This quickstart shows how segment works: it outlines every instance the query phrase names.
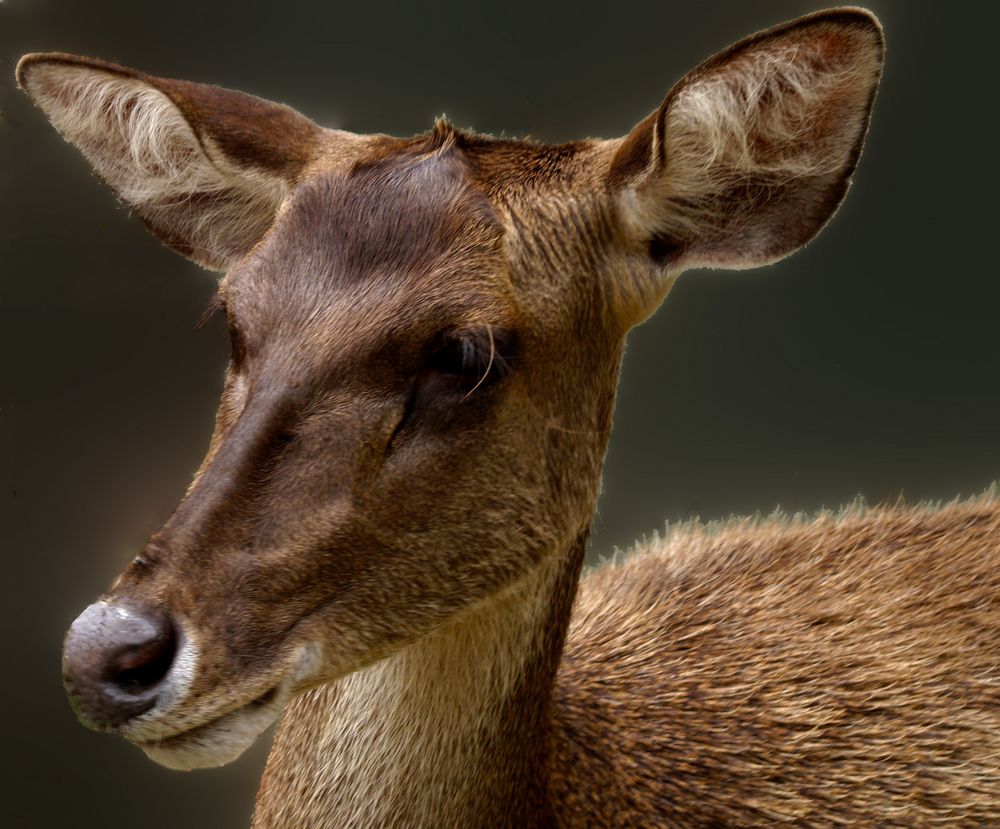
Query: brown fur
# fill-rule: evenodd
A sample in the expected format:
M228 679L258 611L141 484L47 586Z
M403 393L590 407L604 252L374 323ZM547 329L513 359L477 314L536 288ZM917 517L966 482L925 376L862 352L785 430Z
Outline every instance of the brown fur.
M227 762L287 707L257 800L256 827L410 826L875 825L985 824L997 819L996 705L1000 507L990 498L943 508L852 510L839 517L683 529L578 582L607 439L625 333L654 310L683 269L703 265L746 267L776 260L813 238L843 198L860 151L882 61L882 30L866 12L846 9L817 14L745 40L690 73L626 139L550 145L473 135L440 123L427 135L404 139L324 131L278 104L65 55L25 57L18 80L165 241L205 264L230 269L218 288L233 340L232 360L207 457L177 511L103 599L169 614L183 638L156 706L117 728L156 759L181 768Z
M995 496L941 507L856 508L811 520L732 521L713 530L691 525L648 543L622 563L601 568L584 579L555 690L556 799L565 805L569 823L617 826L754 826L780 824L836 826L994 825L1000 818L1000 737L995 716L1000 702L1000 599L1000 505ZM670 643L651 660L643 642Z

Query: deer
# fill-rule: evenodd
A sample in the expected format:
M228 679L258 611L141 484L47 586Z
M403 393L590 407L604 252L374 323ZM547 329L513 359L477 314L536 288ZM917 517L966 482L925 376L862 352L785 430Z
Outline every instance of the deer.
M323 128L287 106L209 85L155 77L105 61L59 53L28 54L17 64L17 83L119 198L166 245L222 276L207 314L225 314L231 339L230 360L208 452L176 509L103 595L72 622L63 645L63 681L81 723L123 737L166 768L189 769L229 764L275 722L279 722L251 819L257 829L320 827L985 826L1000 822L1000 501L995 493L939 505L854 506L809 518L734 519L710 526L691 520L598 567L583 570L626 334L655 311L684 270L768 266L811 241L841 205L858 162L883 64L883 28L866 9L835 7L744 38L686 74L627 136L557 144L482 135L439 119L429 132L406 139Z

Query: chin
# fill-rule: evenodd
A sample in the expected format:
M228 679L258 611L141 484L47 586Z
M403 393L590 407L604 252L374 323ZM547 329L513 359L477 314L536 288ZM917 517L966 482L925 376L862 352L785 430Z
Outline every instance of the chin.
M268 699L259 700L208 723L162 740L135 743L152 760L166 767L177 770L187 770L222 766L234 761L255 742L262 733L279 718L286 699L279 699L277 694L271 694Z
M157 734L150 735L148 725L137 733L122 735L144 751L150 759L168 768L182 770L223 766L234 761L254 743L262 733L278 719L295 690L317 671L318 651L314 646L307 645L299 648L280 682L262 695L238 708L194 727L161 738Z

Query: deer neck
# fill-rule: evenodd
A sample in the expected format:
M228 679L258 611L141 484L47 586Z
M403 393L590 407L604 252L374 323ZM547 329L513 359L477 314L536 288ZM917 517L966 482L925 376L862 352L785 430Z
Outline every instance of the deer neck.
M562 555L554 556L512 587L469 610L430 635L363 670L300 697L291 704L279 730L258 795L254 827L397 826L542 826L551 823L545 773L548 750L549 702L583 558L586 536L583 532Z

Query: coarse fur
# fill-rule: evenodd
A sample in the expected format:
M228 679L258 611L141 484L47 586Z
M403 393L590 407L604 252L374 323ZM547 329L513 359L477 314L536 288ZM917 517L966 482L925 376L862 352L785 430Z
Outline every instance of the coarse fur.
M1000 629L995 620L1000 592L1000 505L996 490L976 499L939 506L854 507L809 519L736 520L711 528L688 524L642 545L626 559L596 570L583 579L554 695L556 770L574 770L553 781L572 823L623 826L833 826L995 825L1000 818L1000 736L995 725L1000 696ZM666 652L651 653L642 643L663 641Z
M429 134L404 140L321 129L286 107L215 87L157 78L92 59L57 54L26 56L18 66L18 82L162 241L208 267L227 269L212 307L226 312L232 340L231 362L207 456L179 507L99 603L76 621L65 644L65 682L82 721L121 734L163 764L183 769L229 762L284 710L253 820L260 829L349 826L542 826L983 825L997 820L1000 507L994 496L942 507L854 509L809 521L736 522L711 532L689 525L580 580L626 332L656 309L682 270L703 266L741 268L770 263L807 243L836 212L858 160L882 64L882 29L865 10L836 8L751 36L691 71L627 137L552 145L475 135L440 121ZM116 630L107 608L141 625L179 631L173 663L138 695L107 680ZM151 668L141 648L128 652L129 666Z
M690 73L671 90L663 104L627 136L613 164L612 174L630 182L625 194L629 208L627 219L639 227L656 227L674 270L700 266L747 268L772 263L809 241L820 230L847 190L841 171L856 164L863 139L851 127L870 110L883 57L843 31L826 31L819 37L789 39L780 29L737 44ZM825 17L819 26L836 18Z
M293 161L276 170L261 153L250 166L233 157L233 146L223 149L214 137L211 123L202 123L199 131L189 115L198 111L197 86L178 81L151 84L147 75L93 59L82 62L72 56L50 55L46 61L22 63L25 78L30 67L32 96L49 115L54 127L83 153L94 168L94 172L168 244L208 268L225 270L245 255L250 245L264 234L294 182L297 166ZM313 141L320 130L294 111L268 104L271 119L257 128L279 125L305 145ZM258 100L238 93L231 93L243 107L253 107ZM260 145L262 135L242 135L243 142Z
M96 173L127 203L135 206L152 225L177 224L177 234L191 239L191 253L213 265L217 261L205 253L218 250L223 258L220 264L237 260L245 252L236 240L261 237L288 191L282 179L271 176L241 174L217 151L209 158L187 120L165 94L141 82L87 69L71 69L69 77L57 67L43 66L35 70L39 105L53 112L52 123L68 140L77 145L94 166ZM204 201L210 209L193 211L188 208L191 201Z

